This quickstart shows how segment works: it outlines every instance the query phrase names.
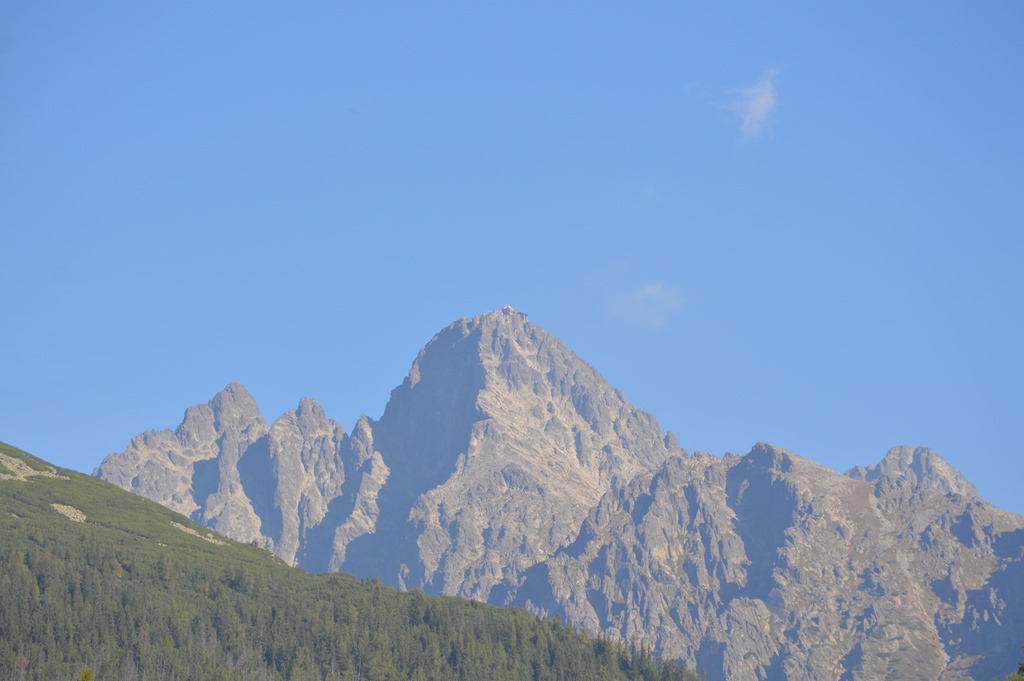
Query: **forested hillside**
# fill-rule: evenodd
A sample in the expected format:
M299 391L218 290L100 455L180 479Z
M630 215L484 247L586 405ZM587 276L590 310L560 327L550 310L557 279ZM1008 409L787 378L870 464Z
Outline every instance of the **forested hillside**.
M682 668L612 642L588 638L555 621L459 599L427 596L417 591L403 593L345 575L311 575L288 566L264 550L227 540L167 509L98 480L49 465L13 447L0 443L0 679L72 680L88 669L99 680L365 679L595 679L693 680L696 676Z

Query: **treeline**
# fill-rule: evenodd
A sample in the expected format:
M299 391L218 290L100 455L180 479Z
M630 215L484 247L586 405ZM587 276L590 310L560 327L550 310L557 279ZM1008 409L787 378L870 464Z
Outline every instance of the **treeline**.
M681 666L660 661L645 650L629 649L611 640L589 638L555 621L459 599L426 596L418 591L403 593L344 575L310 575L288 567L266 552L233 543L218 547L173 528L170 522L188 522L153 504L98 481L71 474L72 480L36 479L0 482L0 680L72 680L88 668L98 681L361 680L599 680L690 681L696 677ZM50 500L80 508L90 520L78 524L53 511Z

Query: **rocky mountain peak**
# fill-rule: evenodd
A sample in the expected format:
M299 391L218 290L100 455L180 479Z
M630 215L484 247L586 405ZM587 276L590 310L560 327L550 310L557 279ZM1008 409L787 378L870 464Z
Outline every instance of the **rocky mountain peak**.
M296 409L286 412L276 419L270 430L271 434L276 434L286 430L292 431L293 435L307 440L321 438L329 433L333 436L336 432L339 437L344 435L344 429L335 422L328 418L322 406L313 399L306 397L301 399Z
M926 447L898 446L890 450L878 464L864 467L857 466L846 473L850 477L871 482L884 478L893 479L903 479L911 483L927 485L945 494L955 494L967 497L978 497L978 490L962 474L939 455Z
M452 354L468 355L478 359L500 347L509 348L509 339L534 337L541 329L529 324L527 315L516 310L510 306L468 318L461 318L440 331L420 352L413 364L404 386L413 387L420 382L424 371L448 368ZM495 341L500 338L506 339L504 343Z
M744 458L749 462L767 471L782 473L788 472L793 469L795 461L801 458L786 449L764 442L758 442Z
M216 432L221 433L228 431L243 433L255 432L261 430L265 431L268 426L255 400L245 387L237 382L231 382L215 395L208 404L213 418L213 427Z
M423 346L378 421L361 415L350 436L309 397L267 426L252 396L238 383L229 384L207 404L190 407L177 431L145 432L102 463L96 475L182 512L236 539L262 545L290 563L314 571L346 571L383 582L563 615L572 625L647 645L706 670L712 681L913 678L953 680L994 677L1016 657L1024 609L1024 518L992 509L954 467L926 448L895 447L877 464L842 474L763 441L742 456L687 455L654 418L633 406L592 367L524 314L508 307L450 323Z
M324 423L328 420L324 408L315 400L308 397L303 397L294 412L296 420L302 428L304 424L317 424Z
M447 592L485 598L493 585L514 576L550 553L577 531L587 512L611 487L661 463L674 453L654 418L636 409L595 370L569 350L561 340L536 325L515 308L508 307L456 321L435 335L417 356L404 383L395 389L381 419L373 425L373 444L391 471L387 486L380 493L378 527L389 527L376 538L367 536L349 552L345 569L385 576L398 574L405 585L432 585ZM381 542L380 538L389 533L419 538L413 547ZM414 565L402 559L417 555Z

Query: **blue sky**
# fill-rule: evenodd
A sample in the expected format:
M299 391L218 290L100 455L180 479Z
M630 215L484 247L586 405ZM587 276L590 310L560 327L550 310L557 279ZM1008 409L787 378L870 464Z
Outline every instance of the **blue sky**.
M692 450L744 452L761 439L841 470L877 461L896 444L929 445L966 473L988 500L1022 513L1024 342L1024 5L1015 2L790 4L596 3L306 3L302 4L49 2L0 4L0 275L0 439L85 472L140 431L177 426L184 410L236 379L249 387L269 420L311 395L348 429L361 412L377 418L421 346L450 321L511 304L557 335Z

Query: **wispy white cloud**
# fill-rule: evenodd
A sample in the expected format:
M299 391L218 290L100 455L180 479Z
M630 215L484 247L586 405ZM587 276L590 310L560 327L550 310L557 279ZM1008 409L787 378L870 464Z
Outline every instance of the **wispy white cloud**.
M770 69L764 73L759 81L753 85L738 90L733 101L733 107L740 119L740 132L744 139L754 139L760 136L770 121L778 101L776 83L778 75L778 69Z
M613 296L609 302L608 308L611 315L616 320L632 324L654 327L662 326L669 315L680 308L681 304L680 296L675 288L662 283L651 283L641 287Z

